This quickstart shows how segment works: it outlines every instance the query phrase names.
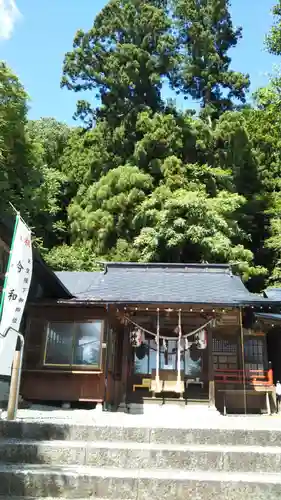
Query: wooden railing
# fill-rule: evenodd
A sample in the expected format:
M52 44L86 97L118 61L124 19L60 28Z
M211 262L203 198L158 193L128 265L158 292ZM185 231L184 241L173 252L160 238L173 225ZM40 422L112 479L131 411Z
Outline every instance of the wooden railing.
M214 372L215 384L243 384L244 382L248 385L257 386L266 386L273 385L272 374L272 370L264 371L266 370L245 370L245 377L243 374L243 370L234 370L220 369L216 369Z

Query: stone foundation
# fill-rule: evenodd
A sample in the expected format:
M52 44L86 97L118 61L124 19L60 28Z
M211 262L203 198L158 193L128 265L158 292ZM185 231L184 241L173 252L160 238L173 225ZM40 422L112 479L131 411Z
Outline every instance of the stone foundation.
M281 500L281 428L279 419L275 429L270 429L269 418L265 421L267 429L253 429L253 420L243 419L245 428L238 428L238 420L218 417L217 428L200 428L195 425L189 428L154 427L151 423L142 427L136 425L143 417L124 415L123 425L106 424L108 417L118 422L119 415L93 411L92 415L99 415L100 424L91 422L76 424L71 419L68 423L18 421L14 422L0 421L0 500L11 498L15 500L33 500L43 497L47 500L73 498L81 500L86 498L140 500L182 500L188 498L199 500L242 500ZM135 423L135 427L124 425L125 421Z

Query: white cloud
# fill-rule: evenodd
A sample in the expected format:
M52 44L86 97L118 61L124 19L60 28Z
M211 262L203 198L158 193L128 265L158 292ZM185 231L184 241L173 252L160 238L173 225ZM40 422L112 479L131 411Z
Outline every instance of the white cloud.
M18 8L17 8L15 0L0 0L0 39L9 40L12 35L15 25L21 14Z

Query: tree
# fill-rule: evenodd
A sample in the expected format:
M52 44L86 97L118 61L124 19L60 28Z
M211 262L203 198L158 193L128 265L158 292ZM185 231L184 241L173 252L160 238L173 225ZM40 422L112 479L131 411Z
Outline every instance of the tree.
M163 164L163 180L160 186L155 189L151 195L142 202L135 216L134 225L139 228L139 234L134 241L134 247L140 252L140 260L171 262L200 262L204 261L213 262L232 262L243 272L244 278L248 279L250 275L264 273L264 269L254 269L252 264L253 258L252 252L243 246L242 242L247 240L247 236L241 229L237 221L237 212L246 201L242 196L224 191L220 191L216 196L208 195L204 185L193 177L189 178L189 171L192 175L193 166L183 165L180 160L170 157Z
M256 259L263 263L267 268L269 273L269 282L280 284L281 270L280 238L279 233L281 216L280 212L281 172L281 120L280 77L277 75L272 78L267 87L258 90L255 94L255 108L244 112L247 122L247 128L251 137L252 145L252 149L257 161L260 184L260 189L258 193L258 197L263 205L263 212L259 217L260 235L259 241L255 241L255 247Z
M134 236L134 228L132 224L134 213L138 206L145 198L152 188L152 179L150 175L142 172L135 166L125 165L109 171L106 175L102 176L98 182L92 184L85 193L79 196L79 192L73 203L70 207L69 212L72 233L75 241L85 242L91 242L91 246L97 254L103 255L116 246L119 239L124 239L130 243Z
M25 135L25 126L27 121L28 97L18 78L12 72L5 63L0 62L0 174L0 186L1 192L0 207L0 211L5 209L9 201L13 203L17 209L22 211L22 212L28 220L35 202L34 197L33 187L39 185L40 179L36 166L37 161L36 152L28 142Z
M269 265L270 273L268 282L270 285L281 286L281 219L281 196L280 192L271 194L269 207L267 212L268 218L268 238L264 241L265 248L270 249L271 263L269 260Z
M68 242L67 227L67 210L69 202L71 198L70 185L67 172L63 172L60 163L70 135L72 131L67 125L59 122L52 118L43 118L38 120L28 121L25 128L25 133L26 141L32 146L36 159L36 168L40 181L37 186L33 186L33 194L37 201L34 205L32 211L32 222L36 229L36 234L44 248L49 248L60 243Z
M86 244L80 245L82 244L74 245L61 244L54 247L49 250L44 249L42 253L48 265L56 271L93 271L97 270L97 265L95 264L95 260L96 256L91 246Z
M280 154L280 80L272 81L267 88L258 90L254 106L236 106L236 102L245 100L248 78L230 69L229 49L235 47L242 32L233 28L227 0L173 0L173 4L164 0L111 0L96 18L90 31L76 35L73 51L65 56L63 84L75 91L83 90L97 93L97 105L78 102L78 113L91 126L71 128L50 118L27 122L27 97L18 79L4 66L0 70L2 101L0 112L0 136L2 196L1 204L11 199L33 226L47 261L55 269L94 270L96 260L230 262L247 278L254 277L251 283L253 291L262 289L267 267L276 283L281 275L281 255L279 250L281 161ZM203 110L197 117L189 111L180 111L173 102L164 103L161 94L163 82L168 79L180 93L200 100Z
M172 79L174 88L200 102L202 107L214 112L216 116L225 111L233 108L236 100L245 102L246 91L249 87L249 76L230 69L231 59L229 55L229 50L236 46L242 34L241 28L234 29L229 10L229 0L173 0L173 5L178 35L178 40L181 56L180 64L176 66Z
M32 142L35 142L41 145L43 150L43 155L42 159L45 164L53 168L59 168L59 162L67 143L71 131L70 127L63 123L59 122L53 118L42 118L38 120L29 120L26 127L26 131L29 138Z
M163 78L167 76L174 66L176 57L175 52L175 43L171 29L171 23L165 8L165 2L148 0L111 0L104 8L96 18L91 29L86 33L80 30L76 34L73 45L73 51L66 54L64 63L62 85L74 91L89 91L96 90L96 96L100 101L100 108L96 111L86 101L79 102L76 115L92 123L95 116L104 117L115 127L125 120L129 121L138 114L140 110L149 109L156 111L162 108L161 91Z
M272 12L274 16L274 23L270 30L270 31L266 39L266 46L270 53L277 55L281 55L281 1L279 0L278 0L277 4L273 7Z

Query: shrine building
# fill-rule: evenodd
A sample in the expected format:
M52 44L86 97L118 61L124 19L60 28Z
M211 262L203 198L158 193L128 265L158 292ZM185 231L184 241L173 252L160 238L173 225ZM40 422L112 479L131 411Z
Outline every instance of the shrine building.
M280 362L269 358L277 342L272 332L275 328L274 314L279 316L281 299L249 293L239 276L234 275L230 265L214 264L174 264L104 263L98 272L59 272L50 276L54 294L37 295L29 300L25 316L25 351L21 395L28 401L101 403L104 409L134 412L150 404L202 405L223 412L270 412L274 404L274 372Z

